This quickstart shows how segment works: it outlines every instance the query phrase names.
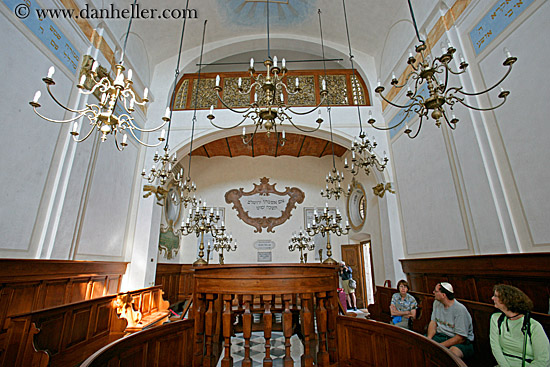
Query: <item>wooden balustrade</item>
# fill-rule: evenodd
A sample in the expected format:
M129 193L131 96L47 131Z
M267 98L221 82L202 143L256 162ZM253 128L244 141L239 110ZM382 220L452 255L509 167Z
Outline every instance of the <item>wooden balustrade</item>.
M38 310L100 297L111 294L115 294L119 291L122 276L126 271L127 263L117 262L73 261L53 260L0 259L0 340L8 328L11 315Z
M409 259L401 260L402 266L412 290L431 294L438 282L448 282L452 284L457 298L491 304L493 292L493 286L500 283L516 286L526 293L532 300L534 304L534 311L542 313L549 313L550 283L550 268L547 264L550 260L550 253L525 253L521 254L486 255L419 259Z
M276 328L273 314L281 314L282 325L279 326L285 338L285 349L284 366L293 366L294 362L290 352L290 339L294 330L293 320L299 322L299 329L303 338L304 350L301 360L302 366L328 366L337 360L336 332L337 298L336 291L338 284L337 270L334 266L318 264L276 264L262 265L253 264L249 265L222 265L200 267L195 269L194 284L194 311L195 325L194 366L215 366L222 353L222 341L225 348L221 366L226 367L232 366L233 359L230 354L231 338L235 329L242 330L244 341L244 354L243 367L251 366L250 349L250 340L253 329L253 314L260 314L263 334L266 341L263 366L272 366L272 360L270 355L272 331ZM236 317L239 321L239 325L233 325Z
M466 367L465 363L455 356L447 349L419 334L394 326L376 321L338 316L337 321L339 367L371 366L400 367L406 366L441 367Z
M125 366L144 367L148 366L163 367L192 366L192 353L194 324L193 320L182 320L143 331L118 340L110 344L97 352L82 363L79 367L120 367Z
M157 264L155 285L161 285L165 293L164 298L169 301L171 305L172 305L185 300L191 298L193 293L193 274L194 272L191 264Z
M489 338L489 332L490 318L492 314L499 311L491 304L460 299L459 300L468 310L472 317L474 333L474 348L476 355L470 363L468 364L472 366L494 366L496 363L492 355ZM433 294L411 291L410 294L414 296L417 300L419 307L416 318L413 322L413 331L422 334L427 333L427 327L430 322L434 299L435 299ZM375 303L369 307L370 317L376 320L389 323L391 317L389 309L392 295L398 292L396 289L376 286ZM550 315L541 313L533 312L532 317L541 323L547 335L550 335Z
M0 354L0 366L5 367L49 366L74 366L81 362L100 348L122 337L128 333L138 331L148 326L160 323L168 317L168 302L162 300L162 287L156 286L126 293L105 296L70 304L20 314L12 316L10 326L6 334L5 343ZM120 312L120 299L133 300L132 311L126 312ZM129 323L125 318L132 319L134 315L139 315L139 322ZM117 315L117 309L121 314L121 319Z

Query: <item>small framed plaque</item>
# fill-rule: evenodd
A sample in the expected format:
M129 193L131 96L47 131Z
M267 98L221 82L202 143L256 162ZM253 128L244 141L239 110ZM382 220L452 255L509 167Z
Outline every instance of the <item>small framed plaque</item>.
M258 251L257 256L257 261L260 262L272 262L272 253L270 250L269 252L265 251Z

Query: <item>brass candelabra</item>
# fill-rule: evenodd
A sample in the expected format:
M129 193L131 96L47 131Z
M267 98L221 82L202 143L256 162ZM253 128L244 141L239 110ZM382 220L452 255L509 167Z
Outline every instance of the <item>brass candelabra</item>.
M293 234L289 243L289 251L292 252L295 250L300 250L300 263L307 263L307 253L303 253L304 250L310 251L314 250L315 245L312 242L312 238L304 233L303 230L300 230L299 233L293 233Z
M204 258L204 235L209 232L214 238L225 231L224 221L220 221L219 211L212 208L208 209L206 206L206 202L203 202L203 207L191 207L189 214L185 221L182 224L179 230L180 234L186 236L194 233L196 236L201 238L200 242L198 259L192 265L206 265L207 261ZM215 226L219 221L221 225L219 228Z
M347 235L351 227L347 220L345 228L341 227L342 217L338 208L335 215L330 214L327 204L323 210L322 214L318 216L317 209L314 210L314 215L313 224L309 223L306 230L307 234L312 237L316 234L320 233L323 237L327 236L327 244L326 248L327 254L327 258L322 263L329 264L335 264L338 262L332 258L332 249L330 239L330 233L333 233L338 236Z
M218 252L219 256L219 264L222 265L224 264L224 250L229 252L230 251L236 251L237 247L236 239L233 246L231 246L233 239L231 234L225 234L225 228L222 227L217 235L214 239L213 250Z

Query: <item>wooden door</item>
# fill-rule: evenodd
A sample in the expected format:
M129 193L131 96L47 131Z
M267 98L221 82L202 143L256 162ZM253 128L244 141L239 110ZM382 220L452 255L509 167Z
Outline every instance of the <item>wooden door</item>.
M357 281L356 295L358 308L366 308L367 303L366 298L365 270L363 252L363 245L359 244L341 245L341 256L346 265L351 267L353 271L353 278Z

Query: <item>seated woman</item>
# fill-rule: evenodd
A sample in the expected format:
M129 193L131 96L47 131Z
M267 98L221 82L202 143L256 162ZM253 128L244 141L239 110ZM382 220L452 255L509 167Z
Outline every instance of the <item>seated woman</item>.
M392 297L390 307L390 312L392 317L391 324L404 328L409 328L409 318L416 318L416 310L418 306L416 299L408 293L409 289L408 281L400 280L396 286L400 293L395 293Z
M501 284L494 287L493 299L495 307L502 311L492 314L490 322L490 341L492 352L500 367L511 367L522 366L522 359L525 358L525 366L535 367L545 367L549 365L549 341L544 330L539 322L530 318L530 312L533 306L532 301L519 288Z

